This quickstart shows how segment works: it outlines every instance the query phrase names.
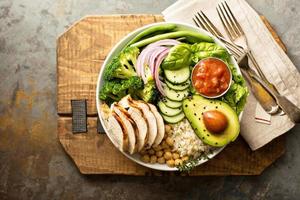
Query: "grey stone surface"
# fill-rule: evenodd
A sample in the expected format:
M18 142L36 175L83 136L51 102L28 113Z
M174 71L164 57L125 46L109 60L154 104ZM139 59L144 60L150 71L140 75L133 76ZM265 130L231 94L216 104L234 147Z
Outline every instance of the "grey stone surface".
M231 199L299 199L300 193L300 125L296 126L287 135L286 154L265 171L262 175L251 177L143 177L117 176L84 176L80 174L70 159L66 155L57 140L56 133L56 37L75 21L86 15L99 14L140 13L159 13L175 0L145 0L141 1L133 0L68 0L46 0L42 1L22 0L0 0L0 7L0 141L0 199ZM288 54L299 70L300 62L300 22L300 0L288 0L284 1L270 0L261 1L249 0L250 4L260 13L265 15L280 35L289 50ZM40 118L48 123L40 123Z

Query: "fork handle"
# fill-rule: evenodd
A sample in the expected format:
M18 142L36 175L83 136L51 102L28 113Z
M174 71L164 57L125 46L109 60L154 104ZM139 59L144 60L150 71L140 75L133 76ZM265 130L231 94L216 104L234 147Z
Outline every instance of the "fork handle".
M292 121L295 123L300 123L300 109L294 104L284 96L281 95L275 92L271 89L270 88L267 83L266 83L259 77L255 74L251 73L249 73L250 76L258 82L273 96L277 103L283 110L291 120Z
M252 93L265 111L270 114L272 115L277 113L279 111L279 107L274 99L262 85L254 79L251 76L249 71L242 68L241 67L241 71L248 83L249 83Z
M257 71L260 76L263 80L269 87L271 89L276 93L279 94L279 93L274 84L270 83L265 76L261 70L258 63L257 62L254 56L253 55L251 50L248 50L248 55L250 59Z

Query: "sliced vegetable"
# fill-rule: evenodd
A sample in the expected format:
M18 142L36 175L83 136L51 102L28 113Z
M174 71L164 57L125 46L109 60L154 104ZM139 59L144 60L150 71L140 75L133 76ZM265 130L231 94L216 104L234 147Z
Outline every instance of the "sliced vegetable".
M174 30L176 27L176 25L174 24L164 24L166 25L161 25L153 26L144 30L138 34L129 42L127 46L131 45L132 44L137 42L143 38L144 38L156 32L166 32Z
M189 66L191 63L191 58L192 52L189 44L181 43L181 44L174 46L170 49L170 51L168 55L163 62L161 67L164 69L175 70L185 67Z
M181 107L177 108L171 108L166 106L166 104L161 101L159 101L158 104L159 109L161 112L163 114L167 116L174 116L180 114L182 112L182 108Z
M154 77L156 85L161 94L164 96L165 94L162 84L161 80L159 78L159 67L165 57L167 56L169 49L166 50L159 55L155 63L154 70Z
M170 82L174 84L181 84L185 82L189 79L190 75L190 71L189 67L186 67L182 68L178 70L164 70L164 72L166 79Z
M174 108L178 108L182 106L182 102L177 101L173 101L165 97L160 100L161 101L166 104L167 107Z
M139 48L147 45L154 42L165 39L171 39L184 37L189 41L193 43L196 42L204 42L202 41L209 42L213 42L213 40L212 38L208 36L197 32L189 31L174 31L176 32L167 33L154 36L140 41L130 45L132 47L137 47Z
M181 101L188 96L189 92L189 90L188 89L181 91L176 91L171 89L167 87L164 87L164 89L166 96L167 97L171 100L175 101L179 101L179 102Z
M163 119L168 123L174 124L179 122L183 120L185 117L184 113L181 113L175 116L171 116L173 117L167 116L162 114Z
M190 82L191 83L189 79L187 81L181 84L177 84L177 85L170 82L166 80L167 81L165 81L167 85L170 89L177 90L181 91L186 89L190 86Z

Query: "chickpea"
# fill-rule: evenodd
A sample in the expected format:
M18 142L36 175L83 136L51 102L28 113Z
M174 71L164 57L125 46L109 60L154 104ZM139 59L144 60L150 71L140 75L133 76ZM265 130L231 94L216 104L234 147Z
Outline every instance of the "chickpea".
M162 151L157 151L156 154L157 157L162 157L164 152Z
M150 163L153 164L157 162L157 157L154 155L153 154L150 158Z
M144 149L143 149L139 152L141 155L144 155L148 152Z
M182 161L186 161L190 159L189 158L188 156L184 156L183 158L182 156Z
M165 132L168 133L171 131L171 126L167 124L165 126Z
M166 162L169 167L174 167L175 165L175 161L172 159L168 160Z
M162 146L160 145L158 145L152 148L156 151L160 151L162 148Z
M163 139L166 139L168 136L168 134L166 132Z
M174 145L174 141L171 137L167 137L166 139L166 143L170 146L172 147Z
M173 153L172 156L174 160L181 158L180 157L178 153Z
M150 155L154 155L155 153L156 152L152 149L148 150L148 152Z
M180 159L175 159L175 163L174 161L175 166L178 166L183 164L183 161Z
M142 159L143 162L148 163L150 162L150 156L146 154L146 155L143 156Z
M165 149L169 148L169 146L166 142L165 139L162 143L162 148Z
M165 158L163 157L159 157L157 160L158 163L160 164L164 164L165 162Z
M171 152L167 151L169 152L165 152L164 154L164 158L167 160L168 160L172 159L172 155Z

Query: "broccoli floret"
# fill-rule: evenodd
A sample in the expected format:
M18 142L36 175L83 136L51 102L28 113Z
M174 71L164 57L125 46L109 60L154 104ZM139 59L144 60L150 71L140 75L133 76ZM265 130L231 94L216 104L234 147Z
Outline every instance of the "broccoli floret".
M145 102L154 103L158 96L158 93L155 85L155 81L153 79L151 80L150 80L145 84L143 89L137 91L136 93L137 97L138 97L145 101Z
M114 58L113 59L111 63L105 68L104 75L105 80L111 80L115 78L123 79L127 79L133 76L137 76L135 69L136 64L138 55L140 50L136 47L129 47L125 49L124 49L119 55Z
M136 93L134 92L143 88L143 82L141 78L136 76L133 76L128 79L124 80L117 80L115 79L110 81L106 81L102 88L101 89L99 95L100 99L105 101L108 102L114 101L118 101L129 93Z

